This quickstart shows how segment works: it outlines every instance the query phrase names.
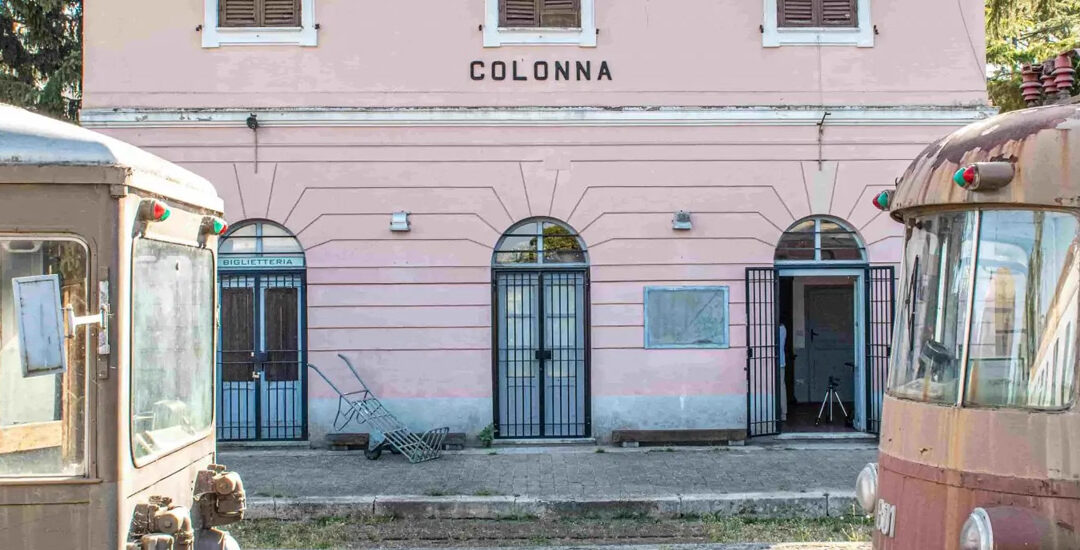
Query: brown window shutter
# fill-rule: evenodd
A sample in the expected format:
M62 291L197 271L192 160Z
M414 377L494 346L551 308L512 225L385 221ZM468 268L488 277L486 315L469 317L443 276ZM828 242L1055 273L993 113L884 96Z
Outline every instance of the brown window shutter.
M779 0L778 5L778 23L780 27L807 27L816 25L815 11L816 4L820 4L820 0Z
M270 27L297 27L301 26L300 10L300 0L261 0L262 8L262 19L261 26Z
M540 8L541 0L500 0L500 27L538 27L540 24Z
M564 27L573 28L580 27L581 23L581 13L580 0L541 0L540 19L540 27Z
M821 7L820 14L820 26L831 27L853 27L857 26L857 7L856 0L820 0Z
M235 27L258 26L258 17L257 0L219 0L219 11L218 26L223 27Z

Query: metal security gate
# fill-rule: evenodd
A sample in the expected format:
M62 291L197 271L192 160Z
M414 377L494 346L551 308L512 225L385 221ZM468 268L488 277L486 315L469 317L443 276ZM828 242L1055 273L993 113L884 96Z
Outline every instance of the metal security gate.
M779 370L777 349L778 287L778 275L774 268L747 268L746 276L747 362L747 406L748 434L752 437L780 433Z
M220 347L218 362L218 412L217 435L220 440L299 440L307 438L306 413L306 357L304 342L304 273L244 273L220 275L221 309Z
M884 392L887 381L888 365L890 359L895 309L895 271L893 266L868 267L866 277L867 332L866 345L866 372L868 420L866 430L872 433L879 433Z
M508 270L495 272L493 278L493 346L494 422L496 438L577 438L590 436L589 357L589 318L588 272L584 270L559 270L531 271Z

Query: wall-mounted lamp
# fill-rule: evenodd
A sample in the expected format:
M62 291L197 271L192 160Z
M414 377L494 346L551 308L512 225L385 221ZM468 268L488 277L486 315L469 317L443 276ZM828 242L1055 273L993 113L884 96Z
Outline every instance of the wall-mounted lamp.
M402 211L392 213L391 217L390 230L396 232L406 232L410 231L411 223L408 218L410 212Z
M673 229L678 230L688 230L692 229L691 215L690 212L683 210L679 210L674 215L672 222Z

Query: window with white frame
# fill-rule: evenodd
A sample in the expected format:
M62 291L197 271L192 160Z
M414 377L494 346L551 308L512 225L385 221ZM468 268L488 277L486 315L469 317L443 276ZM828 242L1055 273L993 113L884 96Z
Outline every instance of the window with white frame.
M557 44L592 47L596 45L596 30L594 10L594 0L485 0L484 47L495 47L510 45Z
M202 39L202 47L217 47L227 45L248 45L257 44L313 46L317 45L317 32L314 16L314 0L204 0L204 21Z
M874 29L871 22L870 9L871 0L764 0L763 47L774 47L792 45L843 45L863 47L872 47L874 43Z

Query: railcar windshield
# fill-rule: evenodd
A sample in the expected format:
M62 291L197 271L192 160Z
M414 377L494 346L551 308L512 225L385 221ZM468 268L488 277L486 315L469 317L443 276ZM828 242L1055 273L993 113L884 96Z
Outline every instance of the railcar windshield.
M19 329L14 302L12 278L54 274L59 275L62 307L70 307L79 315L88 314L88 253L83 243L69 238L0 235L0 477L57 476L85 475L85 432L87 347L87 327L76 331L66 342L66 372L38 374L24 372L20 360Z
M145 457L169 452L201 437L207 432L212 421L213 401L213 328L214 270L212 253L208 249L139 238L135 243L132 264L132 358L131 363L132 421L131 436L136 462Z
M1071 404L1075 378L1078 287L1080 268L1076 216L1057 211L992 210L944 213L917 218L911 226L905 254L905 266L889 388L894 396L928 402L957 404L962 390L964 405L1056 409Z

